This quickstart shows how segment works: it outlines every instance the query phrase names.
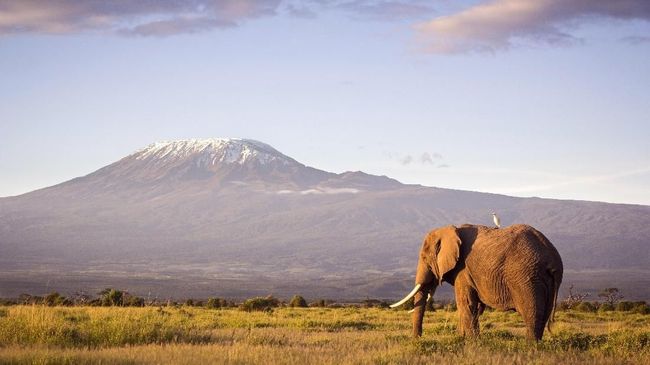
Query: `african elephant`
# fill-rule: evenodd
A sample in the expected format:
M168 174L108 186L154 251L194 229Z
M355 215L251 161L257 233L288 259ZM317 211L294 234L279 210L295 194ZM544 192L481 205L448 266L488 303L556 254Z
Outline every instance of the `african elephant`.
M414 289L402 300L390 306L396 307L415 297L415 308L413 312L413 336L421 337L427 294L433 295L438 285L445 281L453 286L460 320L458 330L462 335L477 336L479 332L478 318L486 306L501 310L514 310L521 314L526 325L528 338L541 340L545 325L552 323L559 287L562 281L563 267L560 255L548 239L540 232L528 225L520 224L498 229L477 225L448 226L432 230L425 238L419 256Z

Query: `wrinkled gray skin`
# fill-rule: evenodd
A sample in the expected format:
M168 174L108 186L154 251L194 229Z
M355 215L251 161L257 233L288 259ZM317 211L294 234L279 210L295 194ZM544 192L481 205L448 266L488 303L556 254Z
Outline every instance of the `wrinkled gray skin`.
M413 313L413 334L417 337L421 336L427 293L433 294L437 286L444 280L454 286L460 322L458 328L460 335L477 336L479 332L478 318L486 306L501 310L514 310L521 314L526 325L528 338L541 340L545 325L551 321L563 272L562 261L556 249L544 235L532 227L525 225L515 225L499 229L473 225L464 225L459 227L447 226L433 230L425 238L420 252L415 282L422 285L415 297L415 309Z

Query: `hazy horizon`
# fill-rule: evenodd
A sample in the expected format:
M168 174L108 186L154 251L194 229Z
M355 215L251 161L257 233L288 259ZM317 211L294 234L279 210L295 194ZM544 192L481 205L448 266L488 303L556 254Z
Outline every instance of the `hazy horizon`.
M193 0L141 4L59 0L55 1L0 1L0 197L17 195L86 175L156 141L190 138L239 137L262 141L304 164L331 172L356 171L388 176L405 183L512 195L650 205L649 92L650 76L650 6L644 0L604 1L522 1L512 7L512 0L474 1L291 1L259 0L206 2Z

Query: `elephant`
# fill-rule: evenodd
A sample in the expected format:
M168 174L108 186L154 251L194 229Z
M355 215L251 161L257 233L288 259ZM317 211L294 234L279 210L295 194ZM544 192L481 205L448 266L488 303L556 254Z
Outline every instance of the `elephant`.
M453 285L459 316L458 332L462 335L474 337L479 335L479 317L486 306L499 310L515 310L521 315L525 324L527 338L540 341L546 325L549 330L553 320L558 293L562 281L563 265L559 253L549 240L539 231L528 225L520 224L499 228L465 224L458 227L451 225L432 230L425 236L419 255L414 288L405 298L390 307L398 307L414 297L415 305L412 316L414 337L421 337L427 295L432 296L443 281Z

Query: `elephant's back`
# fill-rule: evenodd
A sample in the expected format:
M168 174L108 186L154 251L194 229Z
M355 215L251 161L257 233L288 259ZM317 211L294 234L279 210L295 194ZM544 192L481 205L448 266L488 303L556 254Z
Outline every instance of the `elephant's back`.
M546 236L532 226L521 224L508 227L503 232L504 236L509 237L509 248L507 257L509 257L512 264L516 266L522 265L537 273L541 270L551 271L562 275L563 269L562 261L558 251Z

